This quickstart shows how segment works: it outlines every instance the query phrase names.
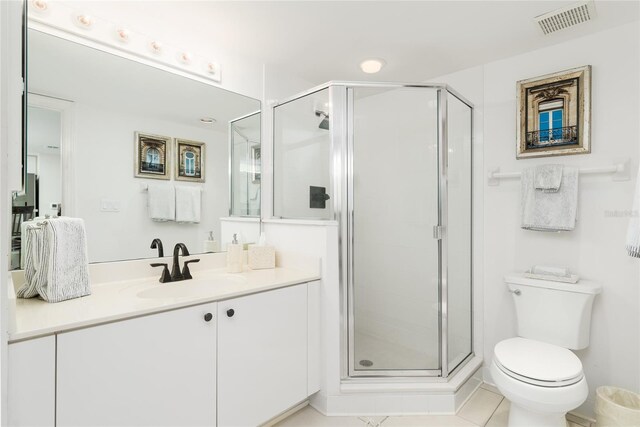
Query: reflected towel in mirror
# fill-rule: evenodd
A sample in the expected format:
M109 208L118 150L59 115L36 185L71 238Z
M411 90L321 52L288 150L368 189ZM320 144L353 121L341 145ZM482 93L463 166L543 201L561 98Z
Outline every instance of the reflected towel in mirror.
M175 219L177 222L184 223L199 223L201 215L201 188L198 186L175 186L175 197L176 207Z
M149 184L148 189L148 207L149 217L154 221L162 222L175 220L175 208L176 204L175 191L173 185L167 184Z

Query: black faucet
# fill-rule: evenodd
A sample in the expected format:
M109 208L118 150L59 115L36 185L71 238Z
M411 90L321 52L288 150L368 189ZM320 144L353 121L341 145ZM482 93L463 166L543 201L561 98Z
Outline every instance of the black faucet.
M183 256L190 256L189 251L184 243L177 243L174 248L173 255L173 263L171 273L171 281L181 281L185 279L180 269L179 262L179 253L181 249Z
M161 240L158 238L154 238L151 244L150 248L153 249L158 249L158 257L160 258L164 257L163 245Z

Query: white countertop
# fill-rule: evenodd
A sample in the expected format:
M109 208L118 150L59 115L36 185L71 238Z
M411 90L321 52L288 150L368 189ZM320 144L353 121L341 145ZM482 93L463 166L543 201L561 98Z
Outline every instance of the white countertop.
M38 298L24 299L13 299L10 303L10 321L9 342L17 341L128 318L184 307L227 299L320 279L319 272L314 269L283 267L278 267L274 269L254 270L245 269L243 273L228 274L225 268L218 268L192 270L193 279L178 282L158 283L158 276L111 282L92 284L92 295L56 303L48 303Z

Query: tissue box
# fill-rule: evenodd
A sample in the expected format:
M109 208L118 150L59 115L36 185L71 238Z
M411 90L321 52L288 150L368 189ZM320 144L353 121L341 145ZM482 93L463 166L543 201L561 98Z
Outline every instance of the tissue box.
M271 246L249 245L248 250L248 267L251 269L268 269L275 268L275 248Z

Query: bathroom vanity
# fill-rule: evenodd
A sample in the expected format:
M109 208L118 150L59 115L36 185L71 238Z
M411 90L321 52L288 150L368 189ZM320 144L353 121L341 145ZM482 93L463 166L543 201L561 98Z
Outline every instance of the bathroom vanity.
M122 426L140 425L167 426L245 426L262 424L301 402L319 389L317 355L319 351L319 278L317 269L280 267L270 270L248 270L238 274L228 274L222 266L224 254L199 255L205 261L193 271L194 279L176 283L160 284L155 276L139 277L126 280L97 282L107 277L108 266L142 275L148 260L92 265L93 295L52 305L36 299L22 300L9 299L13 308L9 350L9 418L11 426L84 426L99 425ZM19 283L19 274L14 274L14 280Z

